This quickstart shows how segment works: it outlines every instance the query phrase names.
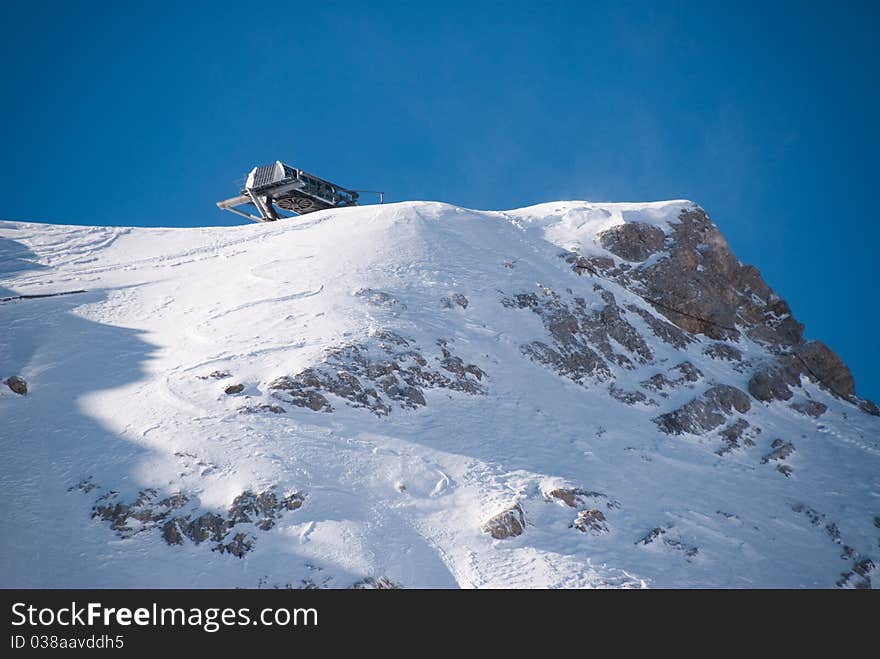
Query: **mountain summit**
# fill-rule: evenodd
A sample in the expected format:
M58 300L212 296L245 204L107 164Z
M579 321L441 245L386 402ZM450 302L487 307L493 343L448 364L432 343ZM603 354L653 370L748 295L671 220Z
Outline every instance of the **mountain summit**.
M754 267L741 264L702 208L687 201L628 204L557 202L507 212L480 212L438 203L415 202L321 211L300 219L229 228L161 229L59 226L0 221L0 404L5 533L1 545L6 586L127 587L876 587L880 532L880 409L858 396L850 370L830 348L804 336L804 328Z

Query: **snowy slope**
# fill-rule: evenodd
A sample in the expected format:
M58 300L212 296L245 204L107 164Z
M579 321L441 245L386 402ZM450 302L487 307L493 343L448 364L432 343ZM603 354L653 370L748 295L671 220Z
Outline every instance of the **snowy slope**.
M392 583L404 587L700 587L869 585L880 548L880 420L807 377L798 378L791 399L757 400L706 412L711 429L675 434L657 418L683 408L720 383L746 393L758 366L774 358L773 347L746 332L721 338L676 328L629 282L628 265L614 275L571 264L576 256L622 262L603 246L602 233L630 222L656 229L669 239L690 201L645 204L554 203L508 212L478 212L436 203L404 203L321 212L274 224L202 229L135 229L0 222L0 297L85 290L82 294L0 303L0 379L19 374L30 386L26 397L0 386L0 483L3 493L2 586L344 587ZM733 425L740 440L726 441L722 433ZM507 525L489 521L507 510ZM663 259L663 249L643 261Z

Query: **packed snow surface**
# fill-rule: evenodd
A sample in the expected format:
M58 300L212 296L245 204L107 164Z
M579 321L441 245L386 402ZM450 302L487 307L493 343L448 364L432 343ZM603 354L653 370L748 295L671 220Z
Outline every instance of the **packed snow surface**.
M701 374L697 382L675 388L652 403L625 403L611 395L608 382L574 381L525 356L521 346L549 336L538 315L501 303L512 295L548 290L583 297L587 307L601 307L597 283L625 304L658 314L646 301L615 283L574 274L560 252L605 256L597 235L619 223L642 222L668 231L689 201L644 204L551 203L509 212L479 212L437 203L404 203L326 211L276 223L220 228L163 229L65 226L0 221L0 298L85 290L65 296L0 303L0 379L19 374L30 386L26 397L2 387L0 395L1 585L5 587L345 587L386 583L407 587L833 587L857 558L878 555L880 500L880 421L805 381L803 391L829 408L819 419L799 413L784 402L754 403L745 418L761 431L752 446L721 453L715 436L663 434L653 419L694 399L712 382L745 389L750 373L703 353L710 340L699 335L683 349L660 341L637 314L629 315L654 352L651 360L614 368L615 387L628 390L687 359ZM330 411L292 404L268 384L327 361L328 351L361 345L366 353L382 352L382 338L403 339L392 359L411 351L453 384L423 387L424 404L365 406L324 391ZM279 511L268 529L240 521L246 551L219 550L213 539L167 538L163 528L174 515L216 514L224 519L239 494L301 495L301 506ZM183 493L187 504L159 521L130 517L122 529L92 511L103 502L131 504L145 491L156 500ZM522 534L498 539L486 530L487 520L518 505L525 523ZM793 442L789 476L762 459L775 439ZM587 508L603 514L587 533L572 524ZM472 370L453 376L439 364L450 354ZM764 349L743 337L736 345L746 361ZM549 492L566 488L580 492L574 507Z

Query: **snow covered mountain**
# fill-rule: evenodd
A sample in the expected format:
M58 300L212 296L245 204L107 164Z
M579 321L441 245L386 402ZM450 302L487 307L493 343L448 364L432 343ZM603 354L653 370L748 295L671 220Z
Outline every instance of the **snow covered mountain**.
M3 586L384 587L869 587L880 582L880 417L874 404L858 398L847 366L822 343L804 340L802 327L754 268L740 264L701 208L685 200L645 204L550 203L510 212L479 212L437 203L405 203L326 211L279 223L228 228L138 229L0 222L0 298L83 291L46 298L5 299L0 308L0 433L3 536L0 545Z

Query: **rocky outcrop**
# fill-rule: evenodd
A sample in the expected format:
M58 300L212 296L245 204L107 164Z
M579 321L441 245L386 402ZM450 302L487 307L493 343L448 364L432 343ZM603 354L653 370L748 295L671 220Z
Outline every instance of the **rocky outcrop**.
M662 527L655 527L635 543L637 545L648 546L658 544L683 553L689 559L695 557L699 552L697 547L689 545L677 537L666 528Z
M449 296L445 296L441 298L441 307L449 309L454 307L452 305L457 305L463 309L467 308L469 304L469 300L462 294L456 293Z
M584 533L601 534L608 533L609 530L606 524L606 518L603 512L597 509L589 509L580 511L571 526Z
M822 342L811 341L795 347L790 353L777 356L771 362L763 364L755 370L748 384L749 393L757 399L766 402L774 400L788 400L793 396L792 387L800 386L802 375L839 397L848 398L854 397L855 389L853 377L848 368L836 354Z
M360 581L352 585L352 588L357 590L386 589L400 589L401 586L387 577L383 576L378 578L372 577L366 577Z
M150 488L141 491L132 502L120 501L118 493L111 491L99 497L92 510L92 517L103 520L121 537L126 538L158 527L165 542L170 545L182 545L187 539L197 545L209 541L215 543L212 550L241 557L254 547L255 539L246 529L233 531L235 527L250 525L263 532L272 528L283 513L296 510L303 505L304 497L299 491L281 496L272 488L257 493L247 490L236 497L224 515L199 509L196 501L186 494L176 493L160 499L157 490ZM87 493L96 486L88 480L89 488L78 488Z
M28 394L28 385L24 378L17 376L11 376L5 380L5 383L10 390L17 394L24 396Z
M599 235L601 245L610 252L627 261L634 262L641 262L665 247L666 236L663 230L654 226L637 222L628 222L611 228Z
M238 409L240 414L256 414L266 412L274 414L281 414L286 412L285 408L279 405L271 404L261 404L257 405L244 406Z
M842 397L855 396L855 385L853 377L849 369L836 353L823 343L819 341L810 341L798 347L795 353L803 368L804 373L823 385L836 395Z
M742 445L749 446L754 446L753 436L761 432L760 428L752 428L747 419L739 418L719 432L721 437L726 444L717 452L722 455Z
M324 412L333 412L328 396L332 395L344 400L352 407L368 409L379 417L389 414L394 407L413 409L427 405L424 389L439 388L476 395L484 393L483 382L486 374L479 366L466 362L452 352L446 340L437 341L439 352L430 359L412 342L394 333L384 331L373 334L369 342L347 344L327 351L321 363L307 368L292 376L282 376L270 382L268 387L274 397L299 407Z
M231 372L224 370L216 370L204 375L195 376L201 380L218 379L216 380L225 379L231 377Z
M718 342L710 344L702 352L714 359L735 362L741 362L743 358L741 351L734 346L723 342Z
M808 399L808 400L796 402L790 405L791 408L805 415L816 419L827 411L827 405L814 400Z
M784 442L783 440L776 438L771 444L771 451L762 457L761 463L765 464L772 461L779 461L784 460L790 456L795 450L793 443L789 441Z
M729 385L715 385L709 389L702 395L674 411L658 416L654 420L660 430L668 434L677 435L686 433L701 434L711 431L722 425L729 416L735 412L743 413L748 412L751 406L748 395L744 392Z
M643 337L627 319L624 310L618 306L614 295L600 286L593 287L604 303L598 310L588 306L584 298L573 296L569 299L550 289L542 288L540 293L522 293L506 298L502 302L507 307L530 310L540 317L550 336L552 344L536 340L521 346L522 353L534 361L546 365L561 375L580 383L590 378L600 381L609 379L613 376L609 363L628 369L634 368L635 363L648 363L654 356ZM616 346L624 347L626 354L618 350Z
M793 346L801 343L803 327L792 316L788 305L767 286L756 268L739 263L720 232L701 208L692 206L682 210L668 237L658 228L636 223L630 223L613 228L600 235L600 243L611 253L634 266L627 268L611 259L592 258L574 262L583 271L590 270L612 279L642 295L657 311L683 330L721 340L737 338L742 330L755 340L773 345Z
M363 288L358 290L354 294L355 296L361 298L368 303L377 307L382 307L390 309L397 307L402 310L406 310L406 305L400 303L400 301L392 295L382 291L370 288Z
M226 395L233 395L238 394L244 391L244 385L240 384L237 384L228 386L223 390Z
M521 535L525 528L525 522L523 510L519 503L492 517L483 524L481 528L483 532L489 533L495 539L504 539Z

